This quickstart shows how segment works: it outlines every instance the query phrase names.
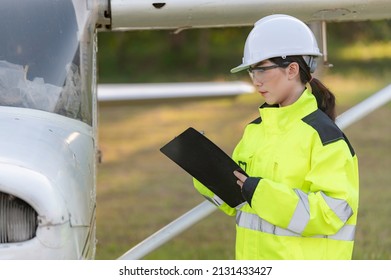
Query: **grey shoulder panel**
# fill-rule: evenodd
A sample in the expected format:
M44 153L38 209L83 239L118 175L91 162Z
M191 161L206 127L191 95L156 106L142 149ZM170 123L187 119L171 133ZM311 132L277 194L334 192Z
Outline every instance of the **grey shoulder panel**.
M319 109L316 110L302 119L302 121L309 125L317 131L321 140L323 145L326 145L337 141L342 140L346 142L349 148L351 155L354 156L355 152L348 139L335 123L323 112Z

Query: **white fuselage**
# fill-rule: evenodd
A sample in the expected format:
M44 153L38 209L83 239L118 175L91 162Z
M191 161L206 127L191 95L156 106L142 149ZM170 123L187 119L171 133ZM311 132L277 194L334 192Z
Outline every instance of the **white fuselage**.
M0 24L8 26L0 31L1 40L0 47L0 259L90 259L95 257L95 219L96 197L95 183L96 177L97 145L96 48L96 33L97 1L63 0L59 1L37 0L2 0Z
M0 244L0 259L68 259L87 258L94 254L94 240L95 194L94 181L95 171L94 160L95 156L94 137L91 127L79 121L55 114L42 111L23 108L0 107L0 191L22 199L33 207L38 215L38 225L35 237L29 241Z

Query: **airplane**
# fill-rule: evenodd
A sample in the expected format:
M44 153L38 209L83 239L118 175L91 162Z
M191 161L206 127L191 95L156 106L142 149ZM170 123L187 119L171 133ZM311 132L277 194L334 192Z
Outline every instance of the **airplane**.
M98 114L97 41L99 32L166 29L181 32L191 28L220 28L238 26L250 26L262 16L277 13L283 13L298 17L307 23L337 21L353 21L387 19L391 18L391 2L387 0L321 0L317 1L299 0L268 1L262 0L199 0L195 1L175 0L157 1L141 0L3 0L0 21L1 25L0 62L0 259L94 259L96 247L96 174L100 156L98 138Z

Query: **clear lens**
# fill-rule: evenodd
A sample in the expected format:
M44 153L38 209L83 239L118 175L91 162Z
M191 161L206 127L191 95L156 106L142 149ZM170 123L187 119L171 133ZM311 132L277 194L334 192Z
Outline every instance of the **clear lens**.
M248 71L249 75L252 80L254 79L254 75L250 69Z
M0 243L5 243L22 242L31 239L35 237L37 226L37 214L35 210L28 204L22 200L11 195L0 192Z
M258 81L262 78L263 73L267 71L268 70L274 69L282 66L274 64L275 65L265 66L249 67L248 71L250 75L250 76L254 81L254 79Z

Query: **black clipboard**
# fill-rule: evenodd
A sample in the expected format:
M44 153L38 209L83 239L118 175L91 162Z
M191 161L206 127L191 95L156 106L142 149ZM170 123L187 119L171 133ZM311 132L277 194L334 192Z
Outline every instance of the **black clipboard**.
M232 173L236 170L247 175L229 156L216 145L206 137L195 129L190 127L165 145L159 150L165 155L181 167L188 173L195 178L209 189L230 206L235 207L245 201L242 195L240 187L237 184L237 177Z

